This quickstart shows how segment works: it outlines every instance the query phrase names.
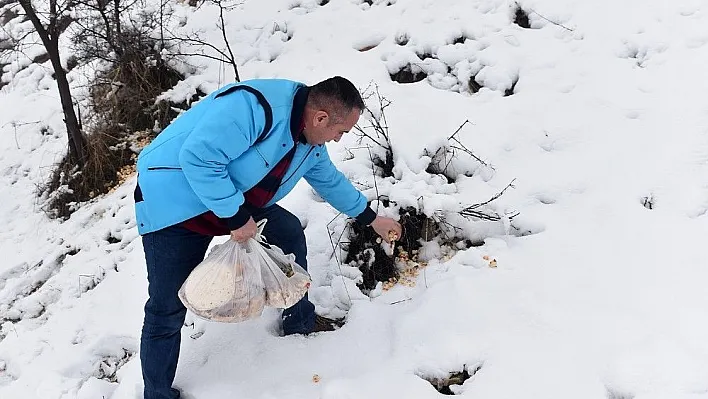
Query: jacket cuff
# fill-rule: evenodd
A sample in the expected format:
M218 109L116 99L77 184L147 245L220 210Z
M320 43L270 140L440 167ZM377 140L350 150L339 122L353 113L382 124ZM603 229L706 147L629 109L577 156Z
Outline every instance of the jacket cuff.
M228 227L230 231L236 230L241 227L242 227L247 223L251 216L250 212L246 208L243 204L239 209L236 214L230 217L225 219Z
M363 225L367 226L369 225L376 219L377 215L375 211L373 211L368 205L362 213L361 213L355 218L357 222Z

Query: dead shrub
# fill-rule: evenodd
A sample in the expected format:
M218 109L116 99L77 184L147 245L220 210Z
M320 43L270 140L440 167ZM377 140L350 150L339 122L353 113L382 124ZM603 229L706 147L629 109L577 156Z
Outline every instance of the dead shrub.
M78 204L88 201L111 190L119 180L119 172L125 165L134 164L135 153L131 151L125 139L125 132L114 125L103 124L96 127L93 133L87 136L88 157L83 168L79 170L70 159L67 153L52 172L49 182L42 188L42 192L47 193L48 197L44 210L50 217L66 219L77 209Z
M154 59L151 55L151 49L138 47L126 53L110 68L105 71L98 73L90 92L90 97L92 109L109 123L124 126L127 131L155 130L159 131L166 126L177 114L172 108L171 104L165 102L155 103L157 97L177 84L183 77L180 73L163 62ZM143 44L146 48L148 43Z

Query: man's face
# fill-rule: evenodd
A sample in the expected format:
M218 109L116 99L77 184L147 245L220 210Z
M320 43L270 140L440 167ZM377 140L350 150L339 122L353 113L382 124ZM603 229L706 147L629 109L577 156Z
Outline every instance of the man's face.
M336 118L324 111L317 111L314 116L311 127L308 129L306 126L305 136L308 142L313 145L317 145L332 141L338 142L344 134L350 131L359 119L360 113L360 109L354 108L343 118Z

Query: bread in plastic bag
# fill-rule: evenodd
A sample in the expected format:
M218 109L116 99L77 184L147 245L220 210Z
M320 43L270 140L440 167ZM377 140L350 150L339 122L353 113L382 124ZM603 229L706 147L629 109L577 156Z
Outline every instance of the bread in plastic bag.
M205 260L200 263L190 274L180 289L178 295L183 304L197 316L209 320L224 322L237 322L255 318L260 316L265 305L277 308L287 308L293 306L306 294L311 282L309 274L295 262L295 255L287 255L278 247L267 243L261 233L266 222L264 218L258 224L259 229L255 238L239 243L230 239L223 243L214 247Z
M293 306L306 294L311 282L310 276L305 269L304 269L295 262L295 256L291 254L287 255L278 247L267 243L262 239L260 247L257 251L262 261L261 265L262 279L265 287L266 297L266 305L277 308L287 308Z
M178 295L183 304L197 316L205 319L222 322L238 322L259 317L262 313L266 300L265 289L261 275L260 258L253 250L254 246L260 246L256 241L250 240L243 244L237 242L233 240L229 240L224 243L214 247L205 260L194 269L180 289Z

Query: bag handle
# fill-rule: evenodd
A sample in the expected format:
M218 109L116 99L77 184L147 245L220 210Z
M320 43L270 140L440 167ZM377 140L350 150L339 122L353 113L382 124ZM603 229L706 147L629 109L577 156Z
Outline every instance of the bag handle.
M268 245L266 238L262 235L262 233L267 222L267 217L256 222L257 228L257 232L254 238L255 240L261 244L264 244L269 247L269 243Z

